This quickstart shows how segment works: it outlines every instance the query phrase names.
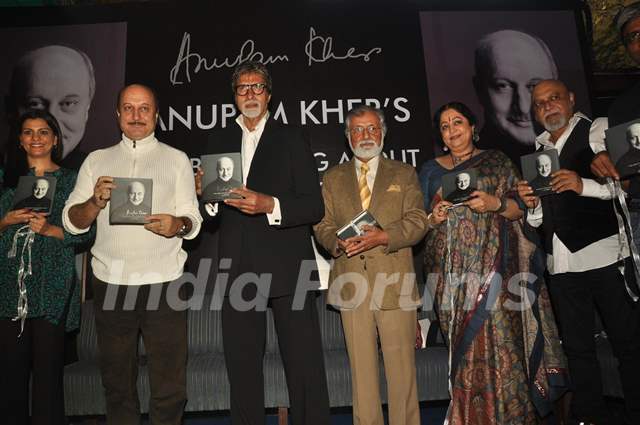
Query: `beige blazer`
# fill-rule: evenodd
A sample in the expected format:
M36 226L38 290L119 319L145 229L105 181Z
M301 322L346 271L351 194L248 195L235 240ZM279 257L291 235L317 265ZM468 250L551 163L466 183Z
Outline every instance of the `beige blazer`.
M419 304L411 247L423 238L427 230L427 217L423 207L423 197L414 167L401 162L381 157L374 183L369 210L389 236L389 243L386 248L381 246L350 258L337 249L336 231L362 211L354 160L333 167L324 174L322 191L325 207L325 217L313 228L318 241L335 259L330 273L328 302L342 308L355 308L366 294L364 283L372 292L372 304L381 309L414 308Z

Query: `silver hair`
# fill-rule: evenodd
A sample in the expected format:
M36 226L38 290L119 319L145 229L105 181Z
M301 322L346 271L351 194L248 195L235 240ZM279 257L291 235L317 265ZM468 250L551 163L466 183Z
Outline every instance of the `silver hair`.
M353 117L360 116L368 112L373 113L377 115L380 122L380 126L382 130L382 134L383 138L386 135L387 129L383 111L381 109L372 107L368 105L360 105L350 110L347 114L345 118L345 134L350 140L350 121Z

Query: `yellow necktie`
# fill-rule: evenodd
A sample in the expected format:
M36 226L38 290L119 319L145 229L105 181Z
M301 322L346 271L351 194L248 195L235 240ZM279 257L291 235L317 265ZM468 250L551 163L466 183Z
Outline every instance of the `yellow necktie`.
M368 165L365 163L363 163L360 168L360 172L361 171L358 183L361 202L364 210L368 209L371 199L371 192L368 186L367 181L367 173L369 169Z

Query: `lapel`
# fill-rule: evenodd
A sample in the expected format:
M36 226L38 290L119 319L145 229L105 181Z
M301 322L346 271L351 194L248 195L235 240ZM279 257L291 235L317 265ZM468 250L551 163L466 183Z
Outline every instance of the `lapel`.
M269 147L272 142L272 136L274 132L274 127L271 115L265 123L265 127L259 141L251 163L249 172L247 176L247 187L254 187L253 176L263 176L267 174L261 172L261 168L266 164L269 165L268 157ZM241 132L241 141L242 139L242 130Z
M393 174L389 168L390 164L389 160L388 160L381 155L379 161L378 169L376 174L369 210L375 217L378 210L383 207L383 203L384 195L392 180Z
M345 199L351 207L352 211L351 218L352 218L362 211L362 203L360 198L357 175L355 167L355 157L353 157L348 164L342 183L343 187L348 190L343 191L349 199Z

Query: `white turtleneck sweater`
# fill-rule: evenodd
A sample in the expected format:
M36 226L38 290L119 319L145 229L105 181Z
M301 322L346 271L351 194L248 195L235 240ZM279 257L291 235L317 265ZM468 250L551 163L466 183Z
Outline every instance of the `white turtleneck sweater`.
M102 176L149 178L153 180L152 213L188 217L192 223L192 229L185 239L192 239L199 233L202 218L199 212L191 163L185 153L158 141L153 134L135 142L123 135L121 142L111 147L92 152L81 166L75 187L66 203L63 213L63 225L69 233L78 234L88 231L74 226L69 220L68 211L73 205L83 203L93 195L97 179ZM92 265L94 275L102 281L114 284L141 285L172 281L182 274L187 254L182 248L182 239L177 237L167 238L146 230L142 225L109 225L109 204L98 214L96 239L91 251L93 256Z

